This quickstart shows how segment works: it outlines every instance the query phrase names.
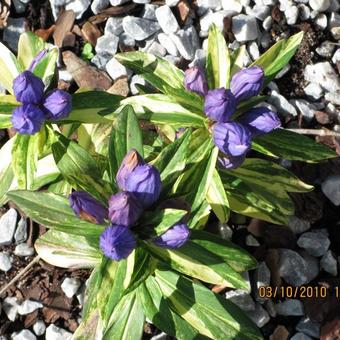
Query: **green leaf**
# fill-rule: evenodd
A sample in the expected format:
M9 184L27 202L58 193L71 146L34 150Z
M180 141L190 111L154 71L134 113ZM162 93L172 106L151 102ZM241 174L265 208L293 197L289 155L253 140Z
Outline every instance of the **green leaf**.
M249 318L243 313L241 309L221 296L212 292L201 284L194 282L183 276L180 276L174 272L161 269L155 272L156 279L163 294L167 299L173 310L183 318L201 334L212 339L262 339L261 333Z
M229 88L230 74L230 58L229 51L226 44L225 40L223 36L215 24L210 26L208 40L208 51L206 64L206 68L209 87L210 89L221 88L219 87Z
M0 113L0 129L4 129L13 127L12 126L11 119L11 114ZM1 108L1 103L0 106Z
M277 129L268 134L264 135L257 138L253 141L252 146L253 149L268 156L283 158L289 160L297 160L307 162L314 162L330 158L336 157L337 155L333 150L323 145L317 143L311 138L283 129Z
M11 114L14 108L15 109L18 105L19 107L20 103L16 101L15 97L12 95L8 95L0 94L0 113L3 114Z
M245 57L246 51L246 47L245 45L241 45L238 49L234 50L232 54L231 55L231 72L230 70L231 77L237 72L242 69L244 64L243 63Z
M49 88L53 80L56 84L57 82L56 72L57 70L57 60L58 62L59 53L57 48L53 48L38 62L34 68L34 69L33 73L37 76L42 79L45 85L45 88Z

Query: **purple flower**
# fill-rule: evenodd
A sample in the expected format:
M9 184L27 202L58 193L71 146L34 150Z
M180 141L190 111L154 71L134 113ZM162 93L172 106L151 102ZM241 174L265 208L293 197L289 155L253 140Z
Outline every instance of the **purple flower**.
M234 113L236 109L236 100L234 96L231 91L223 88L218 88L220 89L209 90L205 97L204 110L205 114L212 120L219 122L227 122Z
M238 102L248 99L259 94L263 85L264 81L264 73L262 68L258 66L254 66L249 68L241 70L234 75L231 80L230 85L230 90L235 96Z
M139 203L145 208L149 207L158 200L160 193L162 184L159 172L156 168L148 164L135 166L135 168L127 178L125 182L126 191L133 193L136 197Z
M95 223L102 223L106 219L108 215L108 211L106 207L100 202L86 192L82 191L75 191L70 194L69 198L69 202L71 207L76 214L81 218L89 221Z
M39 131L45 119L44 114L38 106L30 104L25 104L22 106L16 107L13 112L11 119L12 125L15 130L22 134L28 134L32 135Z
M145 164L144 160L142 158L139 154L135 149L131 149L126 155L123 160L119 169L118 170L116 177L117 184L118 186L121 190L125 190L125 183L127 179L131 174L136 167L136 166Z
M161 247L168 248L178 248L184 245L188 240L190 235L190 231L188 227L185 223L179 223L170 228L164 233L160 236L154 239L154 243L159 246Z
M250 149L251 145L251 133L248 128L245 127L241 124L234 122L230 122L228 123L216 123L213 127L213 139L215 144L221 151L227 155L236 156L240 156L246 153Z
M185 73L184 83L185 87L188 91L194 92L202 96L205 96L208 91L208 86L204 72L201 68L195 66L186 70Z
M132 226L138 219L143 211L141 206L133 194L128 192L121 192L111 196L109 200L109 218L113 224L121 225L127 227Z
M28 71L24 71L14 79L13 84L13 89L16 100L25 104L39 104L42 99L44 91L44 85L41 79L35 76L32 72Z
M248 111L238 118L238 121L248 127L254 137L256 137L266 133L268 133L277 128L281 126L281 123L276 113L272 112L268 108L264 107L257 107L259 108L254 108Z
M47 94L43 100L42 105L43 105L43 109L46 115L47 119L56 120L64 118L68 116L72 109L72 98L70 94L62 90L56 89Z
M38 53L34 58L31 63L28 69L29 71L33 72L37 64L44 58L48 51L45 49L44 49Z
M235 169L239 167L244 162L245 158L245 154L244 154L240 156L233 156L223 157L219 158L219 164L226 169Z
M136 248L136 241L131 231L126 227L119 225L113 225L106 228L100 237L100 247L103 252L105 256L113 260L118 261L128 257L132 251Z

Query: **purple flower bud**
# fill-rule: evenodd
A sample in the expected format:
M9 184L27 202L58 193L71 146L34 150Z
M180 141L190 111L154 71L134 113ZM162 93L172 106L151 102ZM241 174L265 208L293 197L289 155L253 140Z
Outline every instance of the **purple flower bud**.
M56 89L47 94L42 103L47 119L53 120L57 120L62 119L68 116L72 109L72 98L70 94L62 90Z
M111 196L109 200L109 218L113 224L120 225L128 227L132 226L137 221L141 214L143 210L141 205L140 205L135 197L132 193L126 192L121 192Z
M242 165L245 159L245 153L244 155L238 156L233 156L223 157L219 158L219 164L226 169L235 169Z
M236 156L240 156L246 153L250 149L251 145L251 133L248 128L245 127L241 124L234 122L230 122L228 123L216 123L213 127L213 139L215 144L221 151L227 155Z
M154 239L154 243L159 246L161 247L168 248L178 248L184 245L188 240L190 235L190 231L188 227L185 223L178 223L173 226L160 236Z
M37 64L44 58L48 51L45 49L44 49L38 53L34 58L31 63L28 69L29 71L33 72Z
M41 79L35 76L32 72L28 71L24 71L14 79L13 84L13 89L16 100L25 104L39 104L42 99L44 91L44 85Z
M135 149L131 149L126 155L123 160L119 169L118 170L116 177L117 184L118 186L121 190L125 190L125 183L127 179L136 167L136 166L145 164L144 160L142 158L139 154Z
M186 70L185 73L184 83L185 87L188 91L191 91L196 93L202 96L205 96L208 91L208 86L204 72L201 68L195 66Z
M259 108L254 108L248 111L238 118L238 121L248 127L254 137L256 137L266 133L268 133L277 128L281 126L281 123L276 113L272 112L268 108L264 107L257 107Z
M220 89L209 90L205 97L204 110L205 114L212 120L219 122L227 122L234 113L236 109L236 100L234 96L231 91L223 88L218 88Z
M136 197L139 203L145 208L149 207L158 200L160 194L161 188L161 179L158 170L154 167L148 164L138 165L126 180L125 185L127 191L133 193Z
M100 237L100 247L103 252L105 256L113 260L118 261L128 257L132 251L136 248L136 241L133 234L129 228L119 225L113 225L106 228Z
M14 129L22 134L28 134L32 135L39 131L45 119L44 114L37 105L25 104L15 108L12 115L11 120Z
M235 96L238 102L248 99L259 94L263 85L264 81L264 72L262 68L258 66L254 66L249 68L241 70L234 75L231 80L230 85L230 90Z
M82 191L73 191L69 196L69 200L70 206L77 215L81 218L90 222L95 223L101 224L106 219L108 215L108 211L106 207L100 202L86 192Z

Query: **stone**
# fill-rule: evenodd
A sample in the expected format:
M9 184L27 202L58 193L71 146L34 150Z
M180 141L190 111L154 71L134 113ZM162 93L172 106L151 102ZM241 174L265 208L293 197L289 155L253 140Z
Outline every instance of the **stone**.
M271 275L270 271L268 267L264 261L261 261L255 271L254 278L254 279L256 286L255 294L256 298L257 301L262 302L266 300L266 298L262 298L258 295L258 291L260 287L267 286L269 286L271 281Z
M14 5L16 13L19 14L24 13L26 9L26 3L25 5L22 1L18 0L12 0L12 2Z
M28 329L24 329L19 332L16 332L12 334L11 339L14 340L35 340L37 339L35 335L29 330Z
M296 108L307 121L311 121L314 117L314 116L316 109L312 104L305 100L301 99L292 99L288 101Z
M324 14L318 14L315 18L314 20L316 25L318 26L322 29L326 29L327 27L327 16ZM313 13L312 11L311 15L311 17Z
M98 54L98 53L91 59L91 63L93 63L97 68L101 70L105 70L106 65L108 62L112 57L110 54Z
M73 10L76 16L76 19L81 19L82 16L87 9L90 5L91 4L91 0L73 0L65 6L65 9L68 10Z
M71 340L73 334L63 329L58 327L53 324L51 324L46 328L46 332L45 339L48 340Z
M194 57L195 52L189 35L185 30L181 30L174 34L170 34L170 37L176 46L180 54L184 59L188 60L192 60Z
M158 23L153 21L141 18L130 16L125 16L123 19L123 27L125 32L136 40L140 41L144 40L154 34L161 29Z
M143 86L146 86L146 81L142 77L138 75L133 75L131 79L130 86L131 93L134 95L138 94L139 92L138 87L137 89L136 85L139 84Z
M272 26L273 22L273 20L271 16L268 16L268 17L264 19L262 25L263 29L266 29L264 30L269 31Z
M311 11L309 7L304 4L300 4L298 5L299 13L299 18L304 21L309 19L311 14Z
M12 266L12 261L9 255L10 254L4 253L6 252L1 252L0 255L0 270L6 272L10 270Z
M23 243L19 244L15 247L14 254L18 256L32 256L34 253L34 248L29 246L27 243Z
M269 340L288 340L289 336L289 333L287 329L282 325L278 325L275 329L273 333L270 335Z
M267 324L270 320L270 317L266 310L262 307L260 303L256 303L255 306L255 310L246 312L247 316L260 328Z
M217 9L221 7L221 0L198 0L197 3L198 6L201 7L215 9Z
M122 5L130 0L110 0L110 4L113 6L118 6Z
M14 235L14 238L17 244L25 242L27 239L27 219L22 217L18 223L17 228Z
M135 39L129 35L125 33L122 33L119 37L119 43L124 46L129 47L133 47L137 44L136 43Z
M257 25L256 18L252 16L241 14L238 15L233 17L232 20L232 31L235 36L236 40L241 42L254 40L257 39L258 35L258 29Z
M279 315L288 316L297 316L304 315L304 310L303 305L301 301L296 299L288 299L284 301L276 304L275 303L275 308L277 312Z
M309 221L303 220L295 216L291 216L288 222L288 227L292 230L294 234L300 234L310 229L311 228L311 224Z
M123 77L121 78L116 80L115 83L106 91L112 94L119 95L125 97L127 97L130 91L127 77Z
M330 41L324 41L320 46L316 48L316 53L323 57L327 58L331 58L335 47L334 43Z
M298 17L299 11L297 6L289 6L284 12L286 19L288 25L294 25L296 22Z
M16 297L6 297L3 302L3 310L7 316L7 317L10 321L14 322L18 314L18 309L19 305Z
M169 6L165 5L161 6L156 9L155 14L159 24L162 29L164 33L168 34L177 32L180 28L176 19Z
M85 296L86 286L84 285L82 285L78 291L76 295L78 301L80 306L83 306L85 300Z
M25 32L25 19L24 17L16 18L8 17L7 22L7 26L3 31L3 36L2 40L6 43L8 47L14 51L17 51L18 43L20 35L20 34Z
M1 216L0 221L0 246L9 245L12 243L13 238L15 231L17 220L18 215L15 209L11 208L5 214Z
M158 7L158 6L150 4L146 4L142 12L141 17L144 19L152 20L153 21L157 21L157 19L155 13L155 12Z
M128 72L131 76L132 72L130 70L129 73L125 66L122 65L117 59L113 57L106 65L106 70L112 79L115 80L123 76L128 76Z
M231 290L225 293L225 298L229 300L235 304L244 311L255 311L255 303L253 299L250 294L240 289L236 289L238 290Z
M340 38L340 26L338 27L334 27L331 29L331 33L333 37L335 40L339 40Z
M323 95L323 90L319 84L315 83L309 83L304 89L305 94L310 97L316 100L320 99Z
M252 9L250 13L248 13L254 16L258 19L262 21L266 18L267 18L270 13L270 8L269 6L261 5L255 5Z
M153 41L145 50L145 52L152 54L159 57L164 57L166 54L166 50L162 45L155 41Z
M42 336L45 332L46 330L46 326L43 320L39 320L34 323L33 328L34 333L38 336Z
M279 71L275 77L275 79L279 79L283 77L291 68L290 64L285 65L283 68L282 68L280 72Z
M18 307L18 314L22 315L26 315L31 313L40 308L43 308L43 304L42 304L39 302L34 301L30 300L25 300L25 301L21 303Z
M335 64L339 61L340 61L340 48L338 48L334 54L332 58L332 62Z
M219 223L218 228L219 228L219 232L222 238L226 240L230 240L232 239L233 231L229 225L225 223Z
M178 56L179 54L178 50L176 46L169 36L163 33L159 33L161 34L158 34L157 38L159 42L166 50L169 54L174 56Z
M325 98L327 102L328 101L336 105L340 105L340 90L338 91L333 93L329 92L325 94Z
M186 29L185 28L185 33L188 37L190 40L194 51L195 51L201 47L201 45L199 37L196 30L194 26L191 26Z
M307 232L301 235L298 240L297 243L299 247L306 249L307 252L311 255L317 257L324 255L327 251L330 245L330 241L327 236L320 232L316 232L312 231L314 232Z
M78 279L74 278L65 278L61 285L61 287L63 291L68 298L72 298L77 292L80 286L81 286L81 282Z
M261 244L251 235L247 235L246 238L246 245L248 246L257 247Z
M214 23L221 32L224 28L224 19L228 17L230 17L237 13L234 11L230 11L228 11L224 10L215 12L210 11L200 19L200 23L201 31L206 32L208 32L211 25Z
M277 91L273 90L272 89L270 99L269 97L268 102L276 107L281 115L286 116L288 115L297 116L297 112L294 106L288 102L288 101L284 96L280 95Z
M320 263L321 269L322 269L334 276L337 276L337 271L338 273L337 266L337 261L335 257L329 249L326 254L324 254L320 261Z
M307 277L307 282L309 282L315 279L319 274L319 260L316 258L312 256L305 251L301 251L300 254L300 255L304 260L306 264L307 272L306 271Z
M166 0L165 3L166 5L170 7L174 7L178 5L176 4L178 4L180 0Z
M112 34L106 34L97 39L97 43L95 49L98 54L105 54L113 56L117 51L119 39L118 37Z
M251 42L248 46L248 52L252 59L253 60L255 60L259 58L260 54L258 46L256 42L255 41Z
M296 327L296 330L303 333L307 335L318 339L320 336L320 323L314 322L313 322L307 317L303 317L299 322Z
M329 19L329 27L330 29L335 27L339 27L340 25L340 14L339 14L334 11L334 12L331 13Z
M91 5L91 9L94 14L97 14L101 12L109 6L110 2L109 0L93 0L92 4Z
M238 14L242 12L242 7L243 7L240 1L236 0L222 0L222 2L221 2L223 10L231 11L235 11Z
M314 10L319 12L323 12L323 11L327 10L330 5L330 0L309 0L309 6Z
M271 299L269 299L264 302L264 306L266 310L270 316L270 317L274 318L278 315L277 314L274 303L273 302Z
M104 34L112 34L118 36L124 32L123 26L122 21L123 23L123 18L119 17L110 17L106 22Z
M299 332L297 333L289 339L292 340L313 340L313 339L304 333Z
M166 333L162 332L161 333L156 335L150 338L152 339L149 340L166 340L168 337Z

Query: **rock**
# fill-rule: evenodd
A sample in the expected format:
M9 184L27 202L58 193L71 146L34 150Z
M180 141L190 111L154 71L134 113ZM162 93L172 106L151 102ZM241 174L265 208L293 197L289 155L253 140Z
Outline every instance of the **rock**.
M5 214L1 216L0 221L0 246L9 245L13 242L12 241L14 235L17 222L17 217L18 215L15 209L11 208Z
M241 42L253 40L257 39L258 35L258 29L257 25L256 18L252 16L241 14L238 15L233 17L232 20L232 32L234 33L236 40Z
M68 10L73 10L76 16L76 19L81 19L82 16L87 9L90 5L91 4L91 0L73 0L65 6L65 9Z
M339 78L329 62L322 62L311 65L307 65L305 68L304 73L305 80L318 83L322 88L330 92L335 92L340 90L340 83Z
M27 245L29 244L26 243L22 243L17 245L14 251L14 254L18 256L32 256L34 253L34 248Z
M194 54L195 52L189 35L186 31L182 30L181 30L174 34L170 34L170 37L176 46L180 54L183 58L187 60L191 60L194 58Z
M268 299L270 300L266 300L264 303L265 308L270 316L270 317L275 318L277 316L277 312L276 311L275 306L272 300Z
M338 48L334 54L332 58L332 62L335 64L339 61L340 61L340 48Z
M10 257L7 253L3 252L1 252L0 255L0 270L6 272L10 270L12 266L12 261Z
M110 17L106 22L104 34L112 34L116 36L118 36L124 32L123 25L123 18L119 17Z
M337 276L337 261L336 259L330 250L329 249L325 255L321 258L320 263L322 269L334 276Z
M18 223L17 228L14 235L14 238L17 244L25 242L27 238L27 222L26 218L21 218L19 222Z
M296 252L292 250L288 249L280 249L279 252L280 257L279 264L279 275L289 284L295 286L299 286L304 284L308 282L308 269L305 260Z
M121 78L116 80L115 83L106 91L112 94L119 95L125 97L129 94L130 91L127 77L123 77Z
M340 14L339 14L334 11L334 12L331 13L329 19L329 27L330 29L335 27L339 27L340 25Z
M121 63L117 61L117 59L113 57L106 65L106 70L112 79L115 80L123 76L128 76L128 72L131 76L132 72L127 70Z
M146 86L146 81L142 77L138 75L134 75L131 79L130 84L130 89L132 94L135 95L139 93L139 91L137 87L136 88L136 84L140 84L141 85Z
M288 223L288 227L292 230L294 234L300 234L310 229L311 227L311 225L309 221L307 221L300 219L295 216L291 216Z
M278 112L284 116L290 115L295 116L297 116L297 112L294 106L288 102L288 100L277 92L278 91L273 90L272 92L271 90L271 96L268 100L269 103L275 106L278 110Z
M157 38L159 42L166 50L169 54L174 56L178 56L179 53L177 48L176 46L169 36L163 33L159 33L161 34L158 34Z
M68 298L72 298L76 293L81 285L81 283L78 279L74 278L65 278L62 284L61 283L61 287L63 291Z
M18 44L19 38L21 33L25 32L25 19L24 17L16 18L9 17L7 20L7 26L3 31L3 42L5 42L8 46L8 47L14 51L17 51Z
M326 178L326 180L322 183L321 188L322 190L325 195L334 205L339 206L340 204L340 175L331 175Z
M320 324L315 322L313 322L307 317L303 317L299 322L296 327L296 330L303 333L307 335L318 339L320 336Z
M270 14L270 8L269 6L261 5L255 5L252 9L249 14L253 15L254 16L258 19L262 21Z
M307 121L311 121L314 117L315 111L316 111L316 107L312 104L305 100L301 99L292 99L288 102L291 103L297 109L298 109L301 114Z
M22 1L18 0L12 0L12 2L14 5L16 13L19 14L24 13L26 8L26 3L25 5Z
M43 308L43 304L42 304L39 302L34 301L30 300L25 300L22 304L18 306L18 313L21 315L26 315L31 313L40 308Z
M266 300L266 298L262 298L258 295L258 291L260 287L267 286L269 286L271 281L271 275L270 271L268 267L264 261L261 261L255 271L254 278L255 283L256 285L255 296L257 301L262 302Z
M12 340L35 340L37 339L35 335L29 330L28 329L24 329L17 333L18 332L13 333L11 337Z
M261 244L251 235L247 235L246 238L246 245L248 246L257 247Z
M298 246L305 249L311 255L317 257L324 255L327 251L329 247L330 243L330 241L327 236L322 233L318 232L306 232L300 236L297 242Z
M136 40L140 41L144 40L155 33L160 30L160 27L158 23L153 21L131 16L127 16L123 18L123 27L125 32Z
M340 105L340 89L339 91L332 93L330 92L326 93L325 97L326 101L328 101L336 105Z
M316 49L316 53L323 57L327 58L331 58L335 47L334 43L330 41L325 41L317 48Z
M164 57L166 54L166 50L162 45L155 41L153 41L145 50L145 52L152 54L159 57Z
M284 12L286 19L288 25L294 25L296 22L298 17L299 11L297 7L298 6L289 6Z
M155 14L159 24L162 29L164 33L168 34L177 32L180 28L176 19L169 6L165 5L161 6L156 9Z
M254 41L252 42L248 45L248 50L250 57L251 55L252 60L254 60L258 59L260 55L258 46L256 42Z
M136 44L135 40L132 37L125 33L122 33L119 37L119 43L124 46L127 47L134 47Z
M117 51L119 39L118 37L112 34L106 34L97 39L97 43L95 49L98 54L107 54L113 56Z
M168 337L166 333L162 332L161 333L156 335L150 338L152 339L149 340L166 340Z
M313 340L313 339L305 334L303 333L299 332L297 333L289 339L292 340Z
M309 7L303 4L299 4L301 5L298 5L299 13L299 18L304 21L309 19L311 14L311 11Z
M264 19L262 25L263 29L266 29L264 30L269 31L272 26L273 22L273 20L271 16L268 16L268 17Z
M46 326L43 320L39 320L34 323L33 328L34 333L38 336L40 336L44 334L46 330Z
M82 285L80 289L78 291L76 295L77 299L79 303L79 305L83 306L85 298L85 294L86 286L84 285Z
M314 20L316 25L320 27L322 29L326 29L327 25L327 16L324 14L320 14L316 16ZM311 14L311 18L312 16L314 12L312 12Z
M7 316L10 321L14 322L16 318L18 313L18 309L19 305L16 297L6 297L3 302L3 310Z
M301 251L300 254L301 257L305 260L307 271L307 282L309 282L315 279L319 274L319 260L316 258L310 255L305 251Z
M222 0L221 4L223 9L229 11L234 11L238 14L242 12L242 7L243 7L240 1L236 0Z
M296 299L288 299L284 301L276 304L275 303L275 308L277 312L279 315L290 316L297 316L304 315L304 310L303 305L301 301Z
M158 7L158 6L150 4L146 4L144 7L144 9L141 16L143 19L149 19L147 20L157 21L157 19L155 13L155 12Z
M72 336L72 333L68 332L65 330L54 325L55 324L50 324L46 329L46 335L45 339L48 340L71 340Z
M281 70L275 77L275 79L279 79L283 77L291 68L290 64L288 64L284 66Z
M309 6L314 10L319 12L323 12L323 11L327 10L330 5L330 0L309 0Z
M208 32L209 28L214 23L221 32L224 28L224 19L228 17L230 17L237 13L234 11L230 11L222 10L224 11L213 12L209 12L200 19L200 23L201 31L206 32Z
M317 100L321 98L323 94L323 90L319 84L315 83L311 83L305 87L304 90L305 94L310 97L314 99L315 100Z
M256 303L254 311L247 311L246 313L249 318L260 328L267 324L270 320L270 317L266 310L258 303Z
M228 224L224 223L219 223L218 228L219 226L219 232L222 238L226 240L230 240L232 239L233 231Z
M97 14L101 12L109 6L110 2L109 0L93 0L92 4L91 5L91 9L94 14Z
M110 0L110 4L113 6L118 6L122 5L130 0Z
M275 329L273 333L270 335L269 340L288 340L289 334L288 330L283 326L282 325L278 325Z
M166 0L165 2L167 6L171 7L175 7L179 2L181 0Z
M238 290L231 290L227 292L226 291L225 298L229 300L235 304L244 311L255 311L255 303L250 294L240 289L236 289Z
M182 58L170 55L167 55L163 58L166 60L170 63L174 65L178 65L180 63L181 59Z

